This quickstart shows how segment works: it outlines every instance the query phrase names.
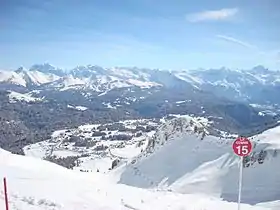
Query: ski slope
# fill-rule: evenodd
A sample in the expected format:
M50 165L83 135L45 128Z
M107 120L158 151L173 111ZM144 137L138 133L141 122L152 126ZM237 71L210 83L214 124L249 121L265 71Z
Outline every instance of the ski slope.
M151 210L158 209L163 210L167 209L182 210L215 210L220 209L235 210L238 204L223 201L214 197L198 194L190 194L186 195L172 192L151 190L141 189L114 183L111 178L103 174L97 173L83 173L66 169L52 163L30 157L15 155L0 149L0 177L7 177L9 202L10 209L23 210L76 210L78 209L89 210ZM264 210L273 209L263 206L254 206L243 204L241 210ZM1 209L4 209L4 198L2 189L1 187L0 202Z
M139 156L128 165L118 169L116 173L119 175L119 183L142 188L157 188L166 189L185 194L196 193L200 193L209 195L229 201L237 201L239 164L239 158L233 154L231 145L234 139L226 139L213 136L207 135L201 140L202 134L197 133L207 132L203 123L193 120L190 124L191 119L187 118L178 118L172 120L161 126L155 135L153 141L154 146L150 146L146 153ZM280 165L279 146L279 139L280 126L252 138L256 146L253 151L257 156L264 149L267 153L263 164L259 164L256 160L249 167L244 168L244 179L242 202L251 204L255 204L263 202L271 202L276 200L280 200ZM197 126L198 132L194 132L194 126Z

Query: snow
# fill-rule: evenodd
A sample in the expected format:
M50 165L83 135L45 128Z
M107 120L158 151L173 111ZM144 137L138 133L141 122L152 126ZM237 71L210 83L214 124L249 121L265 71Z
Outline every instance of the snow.
M42 101L43 99L44 98L39 98L33 97L31 93L28 93L24 94L12 91L10 91L9 96L8 94L10 103L15 103L17 101L22 101L31 102Z
M136 144L132 144L132 145L127 146L123 148L119 148L111 149L111 153L115 156L116 156L124 158L132 158L140 154L141 152L141 148L143 147L136 147Z
M67 105L68 108L75 109L80 111L84 111L88 109L87 107L81 106L77 106Z
M60 80L55 81L55 83L54 85L60 88L61 88L60 91L64 91L66 90L75 88L85 86L89 83L88 78L84 78L82 79L73 77L72 75L68 75L64 77L59 79Z
M26 70L19 73L18 74L23 78L27 78L25 79L29 80L36 85L39 85L48 83L53 82L59 79L60 77L56 75L47 73L43 73L39 71L26 71Z
M75 107L77 110L84 111L88 109L89 108L82 106L77 106Z
M110 104L112 103L103 103L105 102L101 103L105 106L107 107L105 108L116 109L116 107L114 107Z
M64 179L67 191L71 188L65 182L71 183L72 194L66 200L62 198L63 192L62 190L59 197L52 197L48 194L42 196L34 194L34 200L45 199L55 203L57 208L73 208L67 204L72 200L88 205L87 195L95 196L97 202L93 204L100 205L109 204L108 208L113 208L112 203L105 202L109 199L115 204L114 209L119 209L115 206L120 204L120 209L126 209L128 205L133 209L174 209L197 210L236 209L236 205L238 186L239 158L233 154L231 146L235 136L223 133L221 138L209 135L208 129L211 129L211 123L206 118L183 115L175 115L175 119L167 120L155 131L150 132L140 137L136 137L129 141L109 141L97 140L97 145L109 146L108 149L94 153L94 149L76 148L72 145L66 146L61 143L64 138L65 130L57 131L52 135L53 139L49 142L42 142L28 146L30 151L25 147L24 152L31 156L43 156L52 150L52 154L63 157L76 155L82 151L91 156L79 158L81 164L72 171L66 171L70 174L74 173L75 179L79 179L78 190L74 180ZM280 191L280 171L275 169L280 168L280 156L276 154L280 152L280 144L278 140L280 133L280 126L251 137L254 145L253 153L259 154L263 149L267 152L267 156L263 164L256 162L248 167L244 168L242 202L247 203L242 205L242 210L253 209L266 209L277 210L280 205L279 195ZM91 135L90 131L100 125L87 125L80 126L66 133L77 132L81 134L86 138ZM128 120L122 121L126 127L134 129L136 123L154 124L156 122L143 120ZM120 160L119 166L111 170L112 162L116 158ZM125 133L126 132L112 131L111 135ZM101 190L106 197L99 200ZM151 140L155 140L155 146L151 147ZM201 140L203 131L207 135ZM142 140L141 146L135 146ZM56 175L55 182L60 178ZM64 182L57 186L63 187ZM90 209L91 206L86 206L85 209ZM86 187L81 186L83 181ZM63 176L68 177L65 173Z
M280 143L279 139L280 133L280 126L267 130L260 134L255 136L254 138L257 139L259 139L261 143L266 145L270 147L271 148L280 149Z
M77 156L81 155L77 152L66 150L57 150L53 151L52 155L59 157L64 157L73 156Z
M191 100L185 100L183 101L177 101L176 104L186 103L187 102L191 102Z
M139 80L140 78L146 80L147 80L149 76L148 74L141 71L142 70L132 71L131 69L127 68L121 68L115 67L117 68L113 68L107 69L110 73L111 74L117 77L121 77L125 79L132 79Z
M266 105L254 104L248 104L254 108L267 109L273 109L273 107L271 106Z
M109 91L105 91L101 93L97 96L102 96L107 94L108 92Z
M264 116L266 115L262 112L258 112L258 115L263 116Z
M209 135L206 135L202 141L200 135L194 132L194 127L190 125L190 119L186 118L180 118L169 121L161 127L155 135L155 148L152 147L144 153L135 158L135 163L131 162L128 166L118 169L119 183L125 184L136 187L147 188L155 188L165 186L165 188L179 193L188 194L196 193L209 195L229 201L237 201L239 162L239 158L233 154L231 146L234 139L224 139ZM267 150L267 157L263 164L256 163L247 168L244 168L243 185L243 193L242 202L254 204L279 200L280 186L280 171L275 169L280 167L280 157L274 154L280 152L279 141L280 127L267 131L253 138L256 145L253 152L258 153L263 150ZM192 119L195 126L201 125L204 129L208 127L201 123ZM176 127L176 121L179 126L181 121L184 127L183 132L180 131L180 126ZM167 142L165 136L168 135ZM255 140L260 138L260 142Z
M26 87L26 81L19 75L15 72L11 71L4 71L0 70L0 83L3 82L10 82L10 83Z
M107 173L109 168L111 168L112 164L112 158L107 157L103 158L97 157L84 157L79 159L81 162L80 166L76 167L75 166L75 170L89 170L93 172L96 172L97 170L101 173Z
M200 85L204 83L205 83L202 79L192 75L190 73L186 72L179 72L181 73L176 73L175 76L180 79L187 82L192 84L194 87L198 88L198 85Z
M76 171L71 171L51 163L37 159L11 154L0 149L0 177L7 177L9 204L11 209L24 210L74 210L78 209L91 210L93 209L98 210L132 210L130 209L143 210L158 209L165 210L169 209L180 210L215 210L219 209L236 210L237 204L223 201L214 197L204 195L196 194L185 195L172 192L160 191L151 191L113 183L110 178L100 173L84 173ZM271 208L253 206L242 204L242 210L267 210ZM4 200L2 192L0 198L0 206L4 206Z
M40 85L53 82L59 79L60 77L56 75L52 74L44 73L37 71L29 71L25 70L20 72L19 73L11 71L0 71L0 82L9 82L18 85L26 87L27 85L27 83L31 82L36 85Z
M208 126L212 123L208 118L204 117L198 117L187 115L174 114L170 114L170 116L173 116L179 118L184 118L188 120L188 121L192 120L196 122L198 124L203 124L204 126ZM201 109L203 108L202 106Z
M80 126L76 129L67 130L62 130L56 131L52 134L51 139L33 144L25 146L24 151L25 155L40 158L42 159L47 156L56 156L60 157L77 156L81 156L85 155L87 157L78 157L81 164L77 167L75 169L86 171L91 170L96 171L97 169L101 172L108 173L109 168L112 166L112 161L117 158L124 159L128 159L137 155L141 152L141 149L145 147L146 144L144 143L137 147L136 146L139 141L143 141L146 136L151 135L151 132L146 133L139 137L135 137L130 141L119 141L115 140L113 141L101 140L101 136L92 137L93 130L97 130L96 129L100 124L89 124ZM77 147L74 142L69 142L68 138L73 135L75 136L79 134L83 136L80 138L88 138L92 141L96 141L96 145L95 143L94 146L88 148L84 147ZM112 135L121 134L130 134L125 132L121 132L117 130L113 131L103 131L108 134L106 136ZM98 151L94 148L102 145L110 148ZM127 128L132 127L129 123L137 122L136 120L134 121L125 122L124 124L128 124Z
M24 147L23 149L24 153L26 156L35 157L42 159L46 156L47 151L45 147L44 147L42 143L40 144L41 143L37 143L35 144L29 145Z
M98 127L100 124L85 124L87 125L82 125L78 127L79 129L85 131L89 131L93 129Z
M143 88L149 88L155 86L160 86L160 84L153 82L146 82L138 80L132 79L128 79L128 82L133 85Z
M265 207L268 208L272 210L276 210L280 209L280 200L276 201L271 201L273 202L260 203L255 206Z
M62 130L58 130L53 132L51 136L52 138L56 138L64 134L66 130L64 129Z
M87 83L83 80L78 78L74 78L72 75L68 75L70 76L65 77L63 82L64 82L65 87L73 86L78 85L83 85Z

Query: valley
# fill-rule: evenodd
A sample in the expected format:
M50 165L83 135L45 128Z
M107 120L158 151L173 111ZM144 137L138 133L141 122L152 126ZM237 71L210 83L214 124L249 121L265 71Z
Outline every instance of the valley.
M258 92L265 97L263 101L257 100L255 96L256 92L248 92L249 90L260 91L269 88L269 93L274 94L279 89L278 82L270 83L273 79L278 80L279 73L270 71L260 66L248 71L222 69L181 72L150 69L131 68L127 67L105 68L90 65L77 67L70 70L64 70L46 63L32 66L28 69L20 68L14 71L0 71L0 135L0 146L15 153L23 154L22 148L27 145L49 139L53 132L60 129L72 129L84 124L112 123L124 120L155 119L159 120L164 117L171 114L187 115L207 118L212 121L217 129L231 133L237 133L241 135L254 135L277 125L280 119L279 114L280 109L275 96L272 101L268 98L266 93ZM248 96L226 97L233 94L232 90L243 93ZM252 82L252 72L257 68L256 75ZM230 78L236 76L236 85ZM228 79L222 83L220 76ZM244 80L249 83L239 83ZM215 90L225 91L219 93ZM207 79L212 75L211 80Z

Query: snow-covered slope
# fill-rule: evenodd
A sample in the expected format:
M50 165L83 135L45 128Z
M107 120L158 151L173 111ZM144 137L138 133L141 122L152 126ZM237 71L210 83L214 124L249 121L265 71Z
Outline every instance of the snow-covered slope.
M77 106L67 105L67 107L71 109L75 109L80 111L84 111L88 109L87 107L81 106Z
M42 98L37 98L32 96L32 93L25 93L25 94L12 91L10 91L10 93L8 95L10 103L13 103L19 101L32 102L41 101L44 99Z
M53 74L47 73L43 73L39 71L31 71L23 70L18 72L18 75L22 78L29 84L36 85L38 86L44 84L53 82L59 79L59 76Z
M280 84L280 71L275 71L269 70L260 65L249 70L240 70L223 68L219 69L200 70L182 71L173 72L177 77L201 89L209 91L221 96L242 101L249 102L247 101L261 104L265 104L269 103L272 104L280 102L280 98L275 96L279 92Z
M55 131L50 139L29 145L23 148L25 155L44 159L54 157L62 158L71 157L77 157L79 162L72 167L76 170L87 171L98 171L101 173L109 173L113 167L114 168L122 162L126 162L138 155L144 150L147 144L149 136L153 135L158 124L151 119L140 119L138 120L129 120L121 121L116 123L102 124L82 125L75 129L63 130ZM69 108L83 110L78 106L68 106Z
M0 83L9 83L17 85L23 86L25 87L26 85L26 81L19 75L15 72L11 71L2 71L1 69L0 74Z
M204 193L219 197L229 201L237 201L238 179L238 171L239 158L233 154L231 146L234 138L217 137L207 134L212 129L199 120L189 118L177 118L172 120L161 126L155 135L151 140L146 152L138 157L128 165L119 169L120 178L119 182L133 186L145 188L149 188L158 187L182 193ZM275 169L280 168L279 147L280 143L277 138L277 133L279 133L280 127L278 127L252 138L255 146L252 155L245 161L243 193L242 202L251 204L280 200L280 171Z
M150 191L146 190L113 183L108 177L102 174L88 173L88 174L71 171L48 162L37 159L12 154L0 149L0 177L7 177L8 195L10 209L25 210L74 210L78 209L91 210L146 210L159 209L163 210L167 209L182 210L215 210L220 209L235 210L237 206L236 203L229 203L210 196L194 194L185 195L172 192L160 191ZM245 204L241 206L243 210L268 210L274 208L252 206ZM1 209L4 208L4 195L1 187L0 203Z
M49 84L48 87L53 87L59 89L60 91L64 91L70 89L78 89L83 87L87 84L87 80L89 79L84 79L76 78L71 75L67 75L60 78L52 83Z

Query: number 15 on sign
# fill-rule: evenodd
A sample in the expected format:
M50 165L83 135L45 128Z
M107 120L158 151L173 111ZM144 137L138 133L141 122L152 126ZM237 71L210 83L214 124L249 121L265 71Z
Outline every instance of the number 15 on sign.
M241 194L242 186L243 168L243 160L244 156L248 156L251 153L252 149L252 143L247 138L243 137L238 137L234 142L232 146L234 153L240 157L240 161L239 168L240 166L239 177L239 182L238 199L238 210L240 210Z

